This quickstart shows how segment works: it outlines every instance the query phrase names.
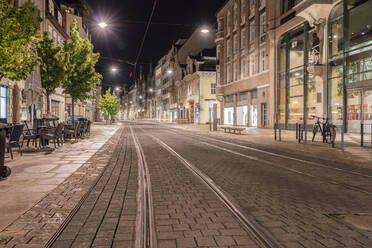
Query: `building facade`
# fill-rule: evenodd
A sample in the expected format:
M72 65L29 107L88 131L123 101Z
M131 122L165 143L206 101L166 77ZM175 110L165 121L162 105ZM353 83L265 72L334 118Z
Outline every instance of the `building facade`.
M372 0L326 0L322 1L310 0L295 1L287 0L278 1L262 0L230 0L217 12L218 26L216 44L219 63L217 71L217 95L223 106L223 123L233 125L271 127L276 123L287 129L294 128L297 122L310 127L314 122L314 116L327 117L336 125L342 125L346 132L360 132L361 124L365 124L365 131L369 132L372 119L371 109L372 65L371 57L372 43L372 26L370 10L372 6Z
M275 85L271 82L269 72L272 68L268 61L275 59L269 51L270 47L270 38L268 34L267 21L275 16L269 3L273 3L277 1L251 0L232 0L227 2L217 13L217 18L218 24L216 42L217 57L219 64L217 67L217 97L221 104L221 124L228 125L258 127L268 127L274 125L274 114L275 102L270 100L274 98L274 89Z

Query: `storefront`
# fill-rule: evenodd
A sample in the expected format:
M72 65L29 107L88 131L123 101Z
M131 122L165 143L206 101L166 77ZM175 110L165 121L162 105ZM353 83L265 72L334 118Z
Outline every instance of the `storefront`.
M317 36L314 29L309 27L308 23L304 23L283 35L280 40L279 45L279 56L278 60L279 64L278 87L277 122L288 129L294 128L296 123L300 123L307 124L316 115L317 91L323 91L316 88L315 76L309 74L307 69L310 64L316 63L313 59L312 53L316 50L319 45L317 42Z
M372 10L372 0L352 0L341 2L334 7L329 17L329 34L328 38L329 46L328 73L328 113L333 123L345 125L347 132L361 132L361 123L368 124L372 124ZM371 132L370 125L366 125L365 131Z
M7 101L8 93L8 87L4 86L0 86L0 122L7 122L8 110L8 99Z
M226 95L224 101L224 125L233 125L234 123L234 96L232 95Z
M237 117L236 115L237 121L237 125L240 126L247 126L248 124L248 92L242 92L238 94L237 95Z

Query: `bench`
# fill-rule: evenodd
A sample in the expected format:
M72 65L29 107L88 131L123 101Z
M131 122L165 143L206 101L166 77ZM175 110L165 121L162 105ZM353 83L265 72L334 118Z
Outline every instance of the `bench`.
M225 126L220 127L223 129L225 133L227 132L232 133L232 131L235 135L238 131L241 136L241 132L245 130L245 128L238 127L226 126Z

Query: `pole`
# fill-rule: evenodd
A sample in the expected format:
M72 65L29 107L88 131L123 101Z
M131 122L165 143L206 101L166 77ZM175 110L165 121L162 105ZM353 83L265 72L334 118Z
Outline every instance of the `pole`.
M365 146L364 145L364 125L365 124L361 123L361 147Z
M299 125L297 122L296 124L296 141L298 138L299 129Z
M344 150L344 127L342 124L341 129L341 148L343 152Z
M282 141L281 136L281 128L279 124L279 141Z
M275 123L274 126L274 139L277 140L277 123Z
M209 108L209 127L210 133L212 130L212 119L211 108Z

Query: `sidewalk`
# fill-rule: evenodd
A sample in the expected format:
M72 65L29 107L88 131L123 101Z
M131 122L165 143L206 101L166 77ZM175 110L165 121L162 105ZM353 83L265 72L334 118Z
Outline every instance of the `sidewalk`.
M80 140L76 143L72 144L67 143L50 154L45 154L44 152L30 153L26 153L21 157L15 150L15 160L11 161L6 158L6 165L12 169L12 174L6 181L0 181L0 192L1 196L0 207L0 232L20 216L39 202L45 196L68 178L102 147L119 128L119 125L106 126L101 125L97 126L92 126L91 137Z
M244 141L265 147L285 150L286 152L301 153L334 161L339 162L356 164L363 167L371 168L372 157L371 138L367 135L364 142L366 147L360 147L360 136L356 134L345 134L345 138L344 151L341 150L341 136L339 132L337 134L336 143L336 147L332 149L331 145L322 143L319 135L316 137L315 142L311 142L312 133L308 132L307 140L309 141L305 145L303 141L300 145L297 140L295 131L282 130L282 141L274 141L274 129L268 129L248 128L239 135L226 133L219 127L217 132L209 132L209 125L179 124L164 124L170 127L186 130L194 132Z

